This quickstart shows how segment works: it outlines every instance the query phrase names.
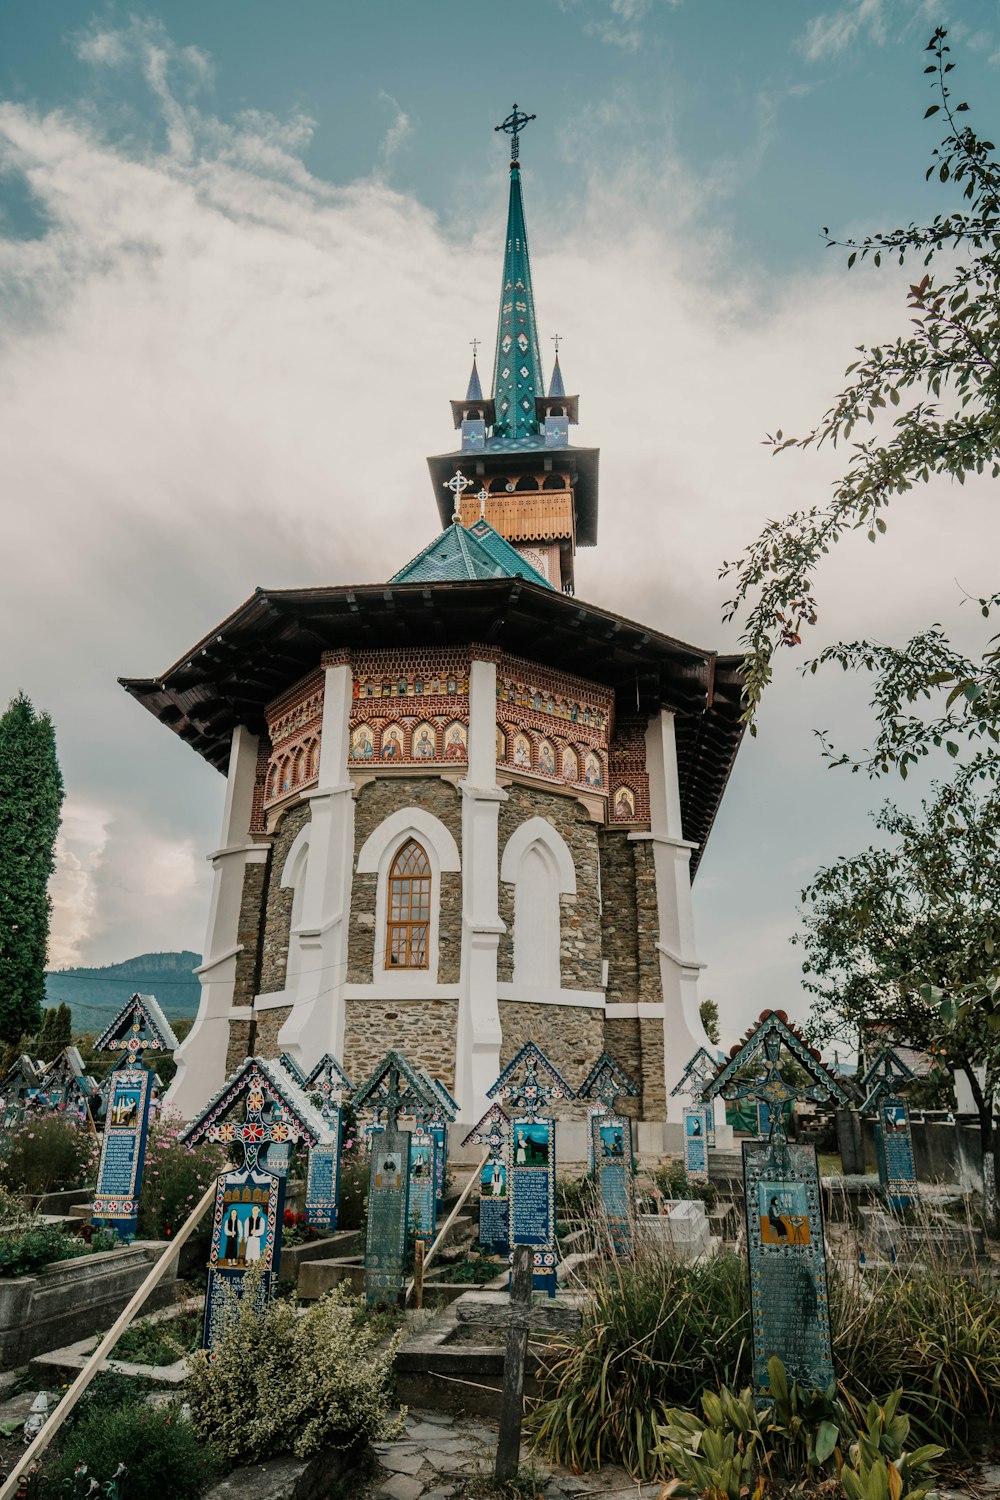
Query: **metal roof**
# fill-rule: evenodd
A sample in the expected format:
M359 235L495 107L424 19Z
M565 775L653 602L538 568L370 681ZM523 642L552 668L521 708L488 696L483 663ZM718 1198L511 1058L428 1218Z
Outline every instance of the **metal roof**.
M436 537L410 562L390 579L390 583L480 579L503 577L520 577L548 588L553 586L523 556L484 519L480 519L467 528L459 523L454 523Z
M742 658L701 650L580 600L517 577L271 590L260 589L161 676L119 679L127 692L221 772L227 771L233 729L242 723L258 734L265 729L265 706L319 666L323 651L484 645L609 686L615 691L619 715L651 715L664 706L675 713L682 821L685 837L704 847L742 736ZM701 850L692 851L693 870Z

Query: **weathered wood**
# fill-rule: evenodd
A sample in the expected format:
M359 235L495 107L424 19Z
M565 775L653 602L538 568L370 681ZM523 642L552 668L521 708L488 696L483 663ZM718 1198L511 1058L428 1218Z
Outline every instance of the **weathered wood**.
M456 1304L457 1321L466 1324L486 1324L496 1328L524 1327L530 1329L570 1330L582 1325L582 1312L578 1305L555 1300L524 1306L515 1303L506 1291L484 1291L468 1295Z
M473 1172L448 1218L424 1256L423 1266L425 1271L439 1248L470 1193L474 1184L479 1180L479 1175L490 1153L488 1148ZM414 1282L412 1278L407 1286L404 1298L404 1308L408 1303L414 1287Z
M418 1237L415 1242L414 1253L413 1300L416 1308L421 1309L423 1305L424 1273L425 1245L423 1239Z
M511 1310L520 1312L520 1318L508 1324L501 1403L500 1425L494 1475L500 1481L512 1479L518 1471L523 1410L524 1371L533 1280L533 1252L530 1246L519 1245L514 1248L512 1283L510 1294Z

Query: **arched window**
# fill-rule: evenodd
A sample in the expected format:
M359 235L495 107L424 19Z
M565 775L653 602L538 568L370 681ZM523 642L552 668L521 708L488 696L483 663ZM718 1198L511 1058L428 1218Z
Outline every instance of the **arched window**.
M431 889L431 869L424 849L414 839L409 839L399 850L389 871L386 931L386 969L426 969L428 965Z

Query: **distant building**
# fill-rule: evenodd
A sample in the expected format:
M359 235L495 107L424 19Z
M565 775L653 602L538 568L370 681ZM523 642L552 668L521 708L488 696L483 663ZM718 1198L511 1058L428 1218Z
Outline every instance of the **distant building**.
M486 1090L521 1044L532 1037L575 1084L607 1048L642 1087L634 1102L643 1150L662 1147L664 1121L682 1117L669 1092L704 1035L699 1018L690 886L741 740L741 660L690 646L574 597L575 549L597 543L599 450L570 444L579 397L566 394L558 353L545 394L516 146L526 116L514 116L500 314L490 396L484 396L475 356L465 398L451 403L461 446L428 460L442 531L386 584L258 591L161 677L124 681L125 689L229 778L201 978L203 999L166 1102L192 1116L244 1055L290 1053L307 1069L330 1050L357 1081L391 1044L444 1081L470 1123L486 1109ZM633 505L640 537L644 498L622 496L615 503Z

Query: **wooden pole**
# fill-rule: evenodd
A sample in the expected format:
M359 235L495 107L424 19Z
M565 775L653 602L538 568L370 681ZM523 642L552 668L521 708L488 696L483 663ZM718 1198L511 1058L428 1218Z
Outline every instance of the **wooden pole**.
M466 1200L474 1184L478 1179L484 1165L489 1157L491 1148L487 1149L471 1175L462 1193L442 1228L438 1233L430 1248L424 1256L423 1269L425 1271ZM408 1302L415 1283L411 1279L404 1297L404 1308ZM6 1500L1 1491L0 1500Z
M70 1415L101 1366L106 1362L120 1338L215 1199L217 1183L215 1178L181 1229L157 1261L108 1332L88 1359L59 1404L30 1445L20 1463L0 1488L0 1500L14 1500L23 1476L28 1472L32 1463L45 1451L52 1439Z
M503 1380L499 1434L494 1475L499 1482L515 1478L519 1467L520 1445L523 1408L523 1384L533 1280L534 1256L531 1246L515 1245L510 1297L511 1320L508 1325Z
M415 1243L415 1251L413 1285L413 1297L416 1308L420 1309L423 1305L423 1285L425 1242L422 1238L418 1237Z

